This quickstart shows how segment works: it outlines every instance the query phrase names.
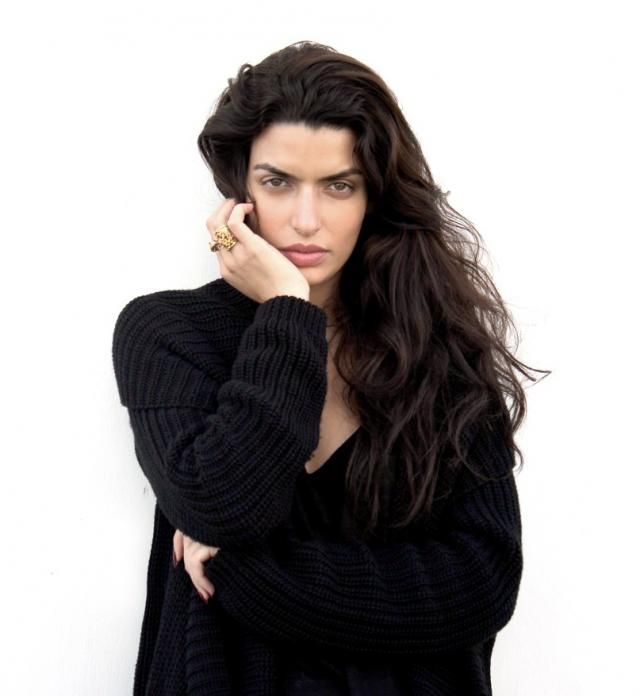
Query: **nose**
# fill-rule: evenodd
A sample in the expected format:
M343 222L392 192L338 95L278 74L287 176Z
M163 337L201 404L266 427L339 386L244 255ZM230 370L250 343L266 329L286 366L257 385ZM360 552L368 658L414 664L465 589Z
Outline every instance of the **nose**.
M299 194L295 199L293 216L292 217L292 225L296 231L302 234L311 234L317 231L320 226L319 206L315 194L313 190L301 190Z

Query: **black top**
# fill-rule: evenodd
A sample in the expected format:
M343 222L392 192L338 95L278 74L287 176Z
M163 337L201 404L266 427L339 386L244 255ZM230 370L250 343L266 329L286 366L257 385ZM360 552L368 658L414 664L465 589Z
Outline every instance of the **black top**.
M292 510L291 522L302 538L321 538L337 540L349 536L350 530L349 519L344 503L345 481L346 466L360 429L358 429L337 448L320 468L309 474L305 470L299 475L297 493Z
M315 661L327 656L345 666L346 674L363 665L401 665L407 694L491 694L490 659L494 641L515 610L522 570L521 523L512 454L501 431L484 426L469 434L472 468L461 468L451 476L429 522L384 545L327 537L326 529L313 538L303 537L322 515L335 521L339 506L335 483L346 448L311 476L303 469L320 442L320 421L327 392L326 315L318 306L294 296L276 296L258 305L220 278L197 289L160 291L134 298L120 310L113 333L113 363L120 401L127 409L136 458L157 499L147 577L147 594L135 672L134 696L282 694L283 675L299 651ZM172 568L173 536L177 528L198 542L221 549L203 567L217 591L208 604L202 602L182 562ZM328 492L321 506L305 505L306 523L300 514L299 503L327 483ZM384 691L385 672L374 682Z
M320 468L310 474L305 471L299 475L297 494L292 510L291 523L302 539L334 539L349 538L351 530L350 518L344 505L345 479L346 466L360 429L358 429L337 448ZM316 693L325 696L336 694L371 696L402 696L400 677L393 674L390 668L379 663L375 667L331 657L318 651L311 651L302 647L290 653L285 678L285 696L309 696Z

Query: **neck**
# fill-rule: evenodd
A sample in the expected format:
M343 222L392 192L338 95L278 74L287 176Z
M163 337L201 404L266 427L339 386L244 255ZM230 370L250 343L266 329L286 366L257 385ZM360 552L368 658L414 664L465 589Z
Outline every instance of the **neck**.
M337 291L337 279L331 279L330 283L310 286L310 294L309 301L322 309L327 316L327 328L335 326L335 319L332 308L333 300Z

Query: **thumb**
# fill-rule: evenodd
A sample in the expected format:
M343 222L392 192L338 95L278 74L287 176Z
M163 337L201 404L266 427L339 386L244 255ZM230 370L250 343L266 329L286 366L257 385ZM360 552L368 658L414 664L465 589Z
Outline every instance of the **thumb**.
M174 566L183 559L184 539L184 535L180 530L176 530L173 539L173 546Z

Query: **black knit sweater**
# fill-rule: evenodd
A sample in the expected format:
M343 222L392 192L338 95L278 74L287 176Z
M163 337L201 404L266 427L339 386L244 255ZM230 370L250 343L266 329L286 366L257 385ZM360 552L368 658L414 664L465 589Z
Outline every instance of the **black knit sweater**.
M147 580L147 596L134 680L134 695L282 694L284 668L293 649L372 669L386 663L402 676L406 694L491 694L490 659L497 632L507 624L515 609L522 571L521 520L511 452L495 429L479 429L470 450L475 467L490 478L476 478L466 467L445 481L448 492L425 528L400 541L375 545L343 538L303 538L293 523L292 510L299 497L304 467L319 443L320 419L327 390L326 315L317 305L293 296L277 296L258 305L220 278L197 289L161 291L133 298L120 312L113 333L113 363L120 401L128 409L136 457L157 498ZM202 602L182 564L172 568L172 539L176 528L203 544L221 548L204 569L217 591L207 606Z

